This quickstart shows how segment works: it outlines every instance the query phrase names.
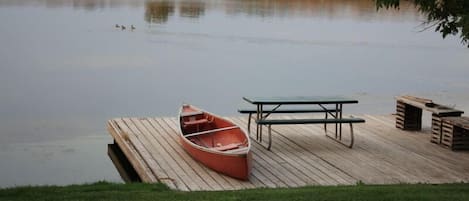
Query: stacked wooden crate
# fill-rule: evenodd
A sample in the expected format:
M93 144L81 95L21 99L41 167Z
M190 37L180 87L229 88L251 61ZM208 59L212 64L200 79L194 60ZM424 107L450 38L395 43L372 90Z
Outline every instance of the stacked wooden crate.
M442 123L441 118L440 116L436 114L432 114L432 118L431 131L432 131L431 135L431 139L430 141L437 144L441 144L442 138Z
M441 145L454 150L469 150L469 117L444 117L440 119L442 123L441 130Z
M413 106L405 103L399 100L397 100L396 109L397 116L396 117L396 127L405 130L421 130L422 122L422 109Z
M432 131L431 135L431 139L430 141L437 144L441 144L443 140L443 122L442 122L444 118L448 118L453 117L459 118L460 117L462 113L454 112L450 112L448 113L434 113L432 114L432 118L431 131Z
M465 112L450 107L434 103L432 100L428 99L411 96L400 96L396 98L397 100L397 106L396 127L405 130L421 130L422 122L422 109L432 113L432 121L431 128L432 132L430 141L432 142L454 150L461 149L469 149L469 136L468 132L469 128L469 121L468 117L460 117Z
M452 137L450 137L449 132L452 132L453 128L449 126L449 121L452 121L453 118L457 122L459 118L465 119L467 117L461 117L462 111L455 110L453 111L448 111L437 113L433 113L432 116L431 132L432 130L430 141L434 143L439 144L445 147L455 150L457 146L453 148L452 145L451 141ZM444 122L445 120L446 118L446 123Z

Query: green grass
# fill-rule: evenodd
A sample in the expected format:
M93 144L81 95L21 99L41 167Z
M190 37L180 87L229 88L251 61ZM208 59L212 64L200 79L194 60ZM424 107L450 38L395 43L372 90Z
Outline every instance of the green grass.
M4 189L0 189L0 200L68 200L72 201L85 200L162 200L166 201L179 200L235 200L264 201L286 200L290 201L303 200L345 200L349 201L356 200L370 201L387 200L400 200L404 201L417 200L453 201L464 200L469 200L469 184L453 184L433 185L423 184L409 185L405 184L397 185L363 185L328 187L318 187L312 186L299 188L257 189L234 191L202 192L182 192L169 190L167 187L161 184L117 184L102 182L82 185L73 185L61 187L55 186L25 187L19 187Z

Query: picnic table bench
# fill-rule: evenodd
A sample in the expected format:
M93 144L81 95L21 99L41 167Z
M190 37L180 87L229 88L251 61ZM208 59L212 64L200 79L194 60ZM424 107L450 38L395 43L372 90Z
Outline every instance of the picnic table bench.
M263 108L263 112L280 114L287 114L312 113L325 113L325 119L329 118L328 117L328 112L333 112L337 111L335 109L321 108L317 109L313 108L306 108L304 109L300 108L280 109L275 109L275 110ZM239 113L244 114L248 114L248 131L250 134L251 130L251 122L252 116L253 114L257 114L257 108L251 107L247 106L249 107L243 107L239 109L238 110Z
M342 116L343 104L349 104L358 103L358 101L341 97L321 97L318 96L314 97L243 97L244 100L256 106L256 109L250 108L242 108L238 110L241 113L249 113L248 128L250 134L251 114L256 114L256 140L262 143L262 126L268 126L268 144L267 149L270 150L272 143L272 132L271 125L298 124L324 124L324 129L327 137L331 138L348 147L352 148L354 142L353 131L353 123L364 123L365 119L355 118L343 118ZM267 119L270 115L277 113L325 113L325 118L290 119ZM351 128L350 137L350 143L346 144L342 142L342 123L349 123ZM310 108L310 107L290 109L278 109L284 105L316 105L320 108ZM327 124L335 124L335 129L334 136L327 135ZM264 109L265 106L270 106L272 108ZM331 109L330 104L335 107ZM330 115L333 118L329 118Z

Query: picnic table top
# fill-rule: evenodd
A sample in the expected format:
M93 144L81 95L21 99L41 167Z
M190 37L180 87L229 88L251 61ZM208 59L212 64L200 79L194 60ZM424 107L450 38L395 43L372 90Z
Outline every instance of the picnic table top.
M348 98L339 96L283 96L279 96L277 97L243 97L244 100L250 103L255 104L339 104L358 103L358 100Z

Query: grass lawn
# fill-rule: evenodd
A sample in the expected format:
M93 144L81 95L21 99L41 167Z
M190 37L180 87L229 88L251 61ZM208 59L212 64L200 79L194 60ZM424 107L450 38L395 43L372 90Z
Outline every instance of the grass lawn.
M257 189L234 191L204 192L182 192L169 190L167 187L161 184L143 184L139 183L131 184L117 184L102 182L82 185L73 185L61 187L55 186L23 187L19 187L4 189L0 189L0 200L82 200L162 200L166 201L179 200L236 200L263 201L286 200L290 201L301 200L368 200L372 201L383 200L425 200L446 201L469 200L469 184L453 184L431 185L425 184L409 185L405 184L397 185L367 185L320 187L311 186L299 188Z

